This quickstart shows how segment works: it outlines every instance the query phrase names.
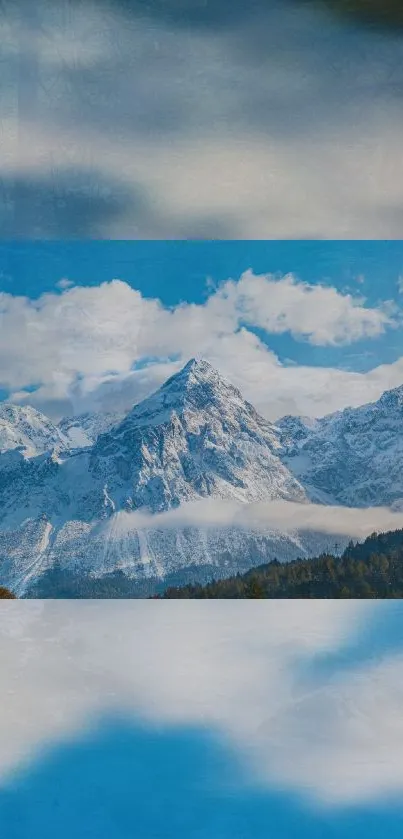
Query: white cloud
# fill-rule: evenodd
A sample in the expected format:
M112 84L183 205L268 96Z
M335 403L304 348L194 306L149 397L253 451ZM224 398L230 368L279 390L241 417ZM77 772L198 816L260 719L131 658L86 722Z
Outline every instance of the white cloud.
M389 314L382 308L364 308L365 298L355 298L350 294L342 294L333 287L303 282L291 275L278 279L267 275L255 276L249 271L244 273L239 282L228 281L221 289L219 295L226 301L231 301L239 315L250 325L260 327L271 333L283 333L289 331L293 336L306 338L311 344L322 346L349 343L364 337L375 337L382 333L388 325L394 324Z
M352 508L296 503L284 500L266 501L246 504L214 498L183 504L179 508L156 514L149 514L142 511L117 513L104 523L105 530L113 529L114 534L146 529L178 529L192 526L206 528L243 528L254 531L278 530L291 533L297 531L307 530L363 539L375 531L388 531L403 528L403 511L394 512L385 507L365 508Z
M67 278L62 278L56 283L56 287L62 290L65 290L69 288L74 285L73 281L72 281Z
M351 342L364 336L373 338L397 322L397 313L387 304L371 308L364 305L364 299L342 294L332 287L312 286L289 276L276 279L270 275L256 276L247 271L237 283L230 280L213 291L204 304L183 303L171 309L164 307L159 300L146 298L122 281L114 280L96 287L70 287L57 294L47 293L35 300L3 293L0 297L0 384L16 394L15 399L32 403L53 415L97 407L107 409L128 409L194 355L204 356L237 385L248 399L266 416L274 420L286 412L318 415L349 405L358 405L379 397L383 390L401 383L403 376L403 360L376 368L364 374L321 367L283 366L273 352L247 327L260 326L270 332L287 332L318 345ZM142 369L132 369L148 357L160 360ZM25 387L37 385L36 393L25 392Z
M387 614L396 604L365 601L272 601L269 608L262 602L136 601L136 608L128 601L51 601L7 603L0 613L0 666L4 686L0 719L0 772L4 779L23 762L30 761L45 745L63 739L111 709L120 710L151 723L206 726L236 747L258 782L270 787L289 788L318 803L344 806L403 792L403 732L401 709L403 694L403 656L386 652L373 661L370 648L362 662L326 677L306 675L316 659L346 649L369 631L372 621Z
M332 678L329 683L300 696L292 714L279 718L277 728L270 737L271 761L275 762L278 780L316 796L324 803L350 805L394 796L401 797L403 786L403 724L401 712L403 697L403 655L386 656L383 660L367 663L351 671ZM265 740L264 726L260 734Z

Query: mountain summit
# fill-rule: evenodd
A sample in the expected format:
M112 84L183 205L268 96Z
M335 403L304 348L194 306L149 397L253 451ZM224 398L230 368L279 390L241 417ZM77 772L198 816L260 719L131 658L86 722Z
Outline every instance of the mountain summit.
M240 392L228 382L208 362L192 360L180 372L173 376L155 393L133 408L120 424L99 437L93 449L90 467L94 474L101 474L108 481L109 493L114 499L115 506L119 507L125 502L120 488L124 486L124 495L133 508L146 507L153 512L163 511L201 497L235 498L242 501L282 498L301 501L306 500L305 492L298 482L283 465L277 454L278 444L275 427L258 415L254 408L242 399Z
M278 537L267 538L232 530L185 528L161 532L152 528L152 516L199 499L231 499L243 502L281 499L308 504L306 491L279 458L278 433L273 425L261 417L231 384L205 361L194 359L149 397L132 409L122 420L99 435L93 445L67 450L59 457L48 454L14 462L0 483L0 553L5 581L23 592L30 581L58 562L64 567L100 575L124 567L127 573L139 579L163 577L190 566L214 569L248 567L252 557L264 560L278 545ZM303 548L300 541L280 535L283 554L290 557ZM149 517L149 526L139 530L135 512Z
M207 527L191 525L185 504L199 500L215 501L260 502L271 500L358 506L403 504L403 387L384 394L376 403L335 413L317 420L289 416L274 424L264 419L230 382L205 360L192 359L155 392L124 415L87 415L65 420L57 427L33 409L3 406L0 410L0 565L2 582L21 594L27 591L33 581L46 580L55 567L71 574L97 578L120 571L140 585L184 581L229 575L274 558L288 560L330 547L331 536L314 532L292 533L269 529L214 525L210 520ZM172 510L178 525L160 526L154 516ZM53 584L41 588L42 596L55 591Z
M216 370L208 361L192 359L177 373L171 376L157 391L133 408L128 417L138 424L159 424L165 422L170 415L182 413L186 410L191 411L205 410L207 405L210 411L226 408L230 403L232 407L245 404L239 391Z

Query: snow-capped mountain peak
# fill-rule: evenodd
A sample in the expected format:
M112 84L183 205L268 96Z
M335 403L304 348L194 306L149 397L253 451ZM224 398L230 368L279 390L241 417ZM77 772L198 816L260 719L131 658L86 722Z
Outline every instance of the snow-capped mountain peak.
M240 393L207 362L192 360L152 395L134 407L120 424L99 437L93 449L92 466L96 472L110 477L124 474L130 482L130 497L134 507L145 506L154 512L202 497L211 496L249 500L276 497L289 497L295 500L305 500L304 490L283 465L277 455L278 441L275 427L258 415L254 408L244 401Z
M210 414L215 411L223 411L227 414L232 410L246 404L239 391L205 360L192 359L177 373L171 376L159 389L133 408L127 417L127 422L138 425L160 425L167 421L173 414L182 415L184 411L193 412L203 411L208 407Z
M31 406L22 406L10 403L0 403L0 453L15 449L20 451L25 458L30 458L55 448L64 449L68 448L68 442L64 434L51 420Z
M242 503L279 499L307 504L311 501L348 506L395 505L403 501L403 386L387 392L376 402L356 408L349 408L318 419L288 416L274 424L260 416L229 381L203 359L193 359L149 396L124 415L87 414L63 420L58 427L34 409L3 404L0 409L0 557L3 581L22 592L31 580L58 561L62 567L100 576L120 568L137 580L164 578L197 567L231 572L274 557L289 558L304 554L307 535L270 532L190 527L166 531L152 525L153 515L201 499L235 500Z
M403 385L383 393L379 400L354 408L349 407L309 423L303 418L287 417L277 423L282 445L282 460L307 489L312 498L322 498L327 503L336 503L350 506L393 505L403 498Z
M71 429L76 428L76 435L93 433L94 419L89 415L60 423L63 430L70 433L68 457L38 455L28 462L17 456L10 460L0 482L0 556L9 581L21 590L30 578L58 561L76 569L78 561L84 569L99 575L123 566L135 577L163 577L190 565L219 567L224 560L228 568L235 568L238 560L247 567L253 543L253 556L266 557L269 549L260 534L256 543L250 535L234 532L208 533L193 527L190 532L167 535L151 528L140 532L130 517L137 509L152 515L203 498L232 499L242 502L278 499L307 502L305 490L278 457L278 432L274 426L261 417L239 392L206 361L193 359L156 392L135 407L118 423L114 423L100 434L92 445L72 446ZM282 535L279 540L290 549L290 540ZM296 539L291 555L302 547ZM277 545L277 537L272 533L270 546Z

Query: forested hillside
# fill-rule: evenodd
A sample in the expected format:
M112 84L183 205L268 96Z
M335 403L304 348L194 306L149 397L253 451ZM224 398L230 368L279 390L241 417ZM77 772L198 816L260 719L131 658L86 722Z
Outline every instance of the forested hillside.
M290 563L282 564L276 560L232 577L199 584L191 582L183 586L171 585L164 590L164 583L161 579L158 583L159 594L153 595L152 599L195 599L302 598L326 599L339 598L403 598L403 529L380 534L374 533L363 542L351 543L340 557L326 552L312 559L298 559ZM100 598L104 599L127 598L143 599L151 596L148 586L140 586L120 571L97 578L85 574L77 575L61 569L58 565L40 576L33 587L24 596L30 598ZM5 588L0 586L0 598L15 597Z
M362 543L351 542L341 557L326 553L308 560L301 559L282 565L277 560L230 578L211 582L206 585L191 585L169 588L160 597L173 599L184 598L199 599L210 598L239 599L252 598L403 598L403 530L378 534L374 533Z

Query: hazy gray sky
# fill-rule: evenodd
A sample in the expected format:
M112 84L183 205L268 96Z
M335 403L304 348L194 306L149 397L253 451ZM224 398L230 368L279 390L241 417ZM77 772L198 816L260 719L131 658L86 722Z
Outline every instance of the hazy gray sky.
M1 176L0 215L2 237L208 238L399 238L403 219L402 107L403 37L350 24L317 5L281 0L231 0L191 0L90 2L3 0L1 7Z

